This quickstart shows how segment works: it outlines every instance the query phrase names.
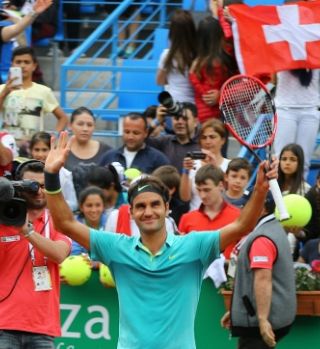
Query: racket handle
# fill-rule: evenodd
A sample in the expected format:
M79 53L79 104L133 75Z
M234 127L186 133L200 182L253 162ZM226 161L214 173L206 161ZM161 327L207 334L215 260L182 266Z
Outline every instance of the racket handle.
M278 183L276 179L270 179L269 182L270 190L273 196L274 201L277 208L278 208L279 214L279 220L281 221L289 219L290 217L289 213L287 211L286 207L284 203L283 197L279 187Z

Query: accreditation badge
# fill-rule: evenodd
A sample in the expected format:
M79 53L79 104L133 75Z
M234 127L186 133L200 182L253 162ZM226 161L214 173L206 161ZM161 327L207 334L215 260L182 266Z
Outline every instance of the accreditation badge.
M35 291L47 291L52 289L51 279L49 271L47 267L48 266L40 266L36 267L33 267L33 272L32 270L33 275L33 279L35 287Z

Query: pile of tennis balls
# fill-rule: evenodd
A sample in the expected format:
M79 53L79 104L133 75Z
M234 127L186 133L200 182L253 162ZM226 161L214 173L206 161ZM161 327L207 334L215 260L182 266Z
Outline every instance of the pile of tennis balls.
M92 269L90 259L87 255L73 255L66 258L60 265L59 271L61 279L67 284L71 286L80 286L86 283L90 278L92 273ZM104 264L100 264L99 269L99 278L101 283L106 287L115 287L115 283L113 279L112 275L108 267Z

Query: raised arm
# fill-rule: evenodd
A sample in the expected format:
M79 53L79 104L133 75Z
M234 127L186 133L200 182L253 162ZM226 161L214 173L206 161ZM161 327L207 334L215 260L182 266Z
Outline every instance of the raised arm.
M33 11L32 11L16 23L12 25L4 27L1 33L3 42L4 41L8 41L10 40L19 34L26 28L33 23L36 18L43 12L48 8L51 6L53 0L38 0L34 3L33 7Z
M89 229L86 225L82 224L75 219L61 192L59 177L59 171L64 164L66 160L70 150L72 138L68 141L68 136L66 131L62 131L59 138L56 143L53 136L51 140L51 148L45 163L45 183L47 203L49 209L56 229L76 241L88 250L90 249L90 238Z
M278 168L278 160L275 160L271 163L269 171L265 173L266 161L262 162L259 166L256 182L253 192L250 199L242 210L241 214L237 220L232 223L221 229L220 242L220 248L222 252L230 243L238 241L243 236L253 230L257 222L260 217L264 204L267 193L269 189L269 185L268 180L272 178L277 178Z

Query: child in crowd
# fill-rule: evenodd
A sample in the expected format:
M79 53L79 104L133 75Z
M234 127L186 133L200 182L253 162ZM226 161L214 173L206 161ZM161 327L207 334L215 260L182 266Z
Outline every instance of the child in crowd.
M119 208L123 204L127 204L127 192L123 190L118 173L115 167L111 163L105 167L99 166L93 167L88 174L88 184L94 186L99 187L102 191L104 195L105 201L105 210L108 217L112 210Z
M294 194L305 196L310 189L310 185L304 180L304 152L301 146L295 143L291 143L283 147L280 153L279 159L280 161L278 176L278 183L283 195ZM298 256L300 245L297 240L304 240L305 234L302 227L290 227L288 233L288 237L294 259L296 260Z
M251 174L251 165L247 159L243 158L234 158L229 162L228 167L225 174L226 190L223 194L226 201L239 208L241 208L245 205L249 198L250 194L246 188L248 184Z
M169 31L170 48L163 51L159 60L157 76L157 84L162 85L166 85L166 89L171 95L175 102L187 102L194 103L194 92L188 76L191 65L196 55L196 28L191 13L185 10L177 9L174 13L171 19Z
M80 213L76 217L77 220L91 228L98 230L105 230L106 221L105 204L105 199L103 191L99 188L94 186L89 186L80 192L79 199L79 207ZM88 251L78 243L73 240L72 245L71 255L88 254ZM99 264L95 262L92 262L92 268L98 267Z
M39 131L34 134L31 139L29 145L29 151L31 158L45 162L49 152L51 144L50 145L51 136L48 132ZM78 204L74 186L73 183L73 178L72 173L68 170L66 168L62 167L59 174L61 183L62 192L70 208L74 211L78 208Z
M304 180L304 152L301 146L295 143L291 143L283 147L280 153L279 159L280 161L278 182L281 190L284 195L289 194L296 194L304 196L310 189L310 185Z

